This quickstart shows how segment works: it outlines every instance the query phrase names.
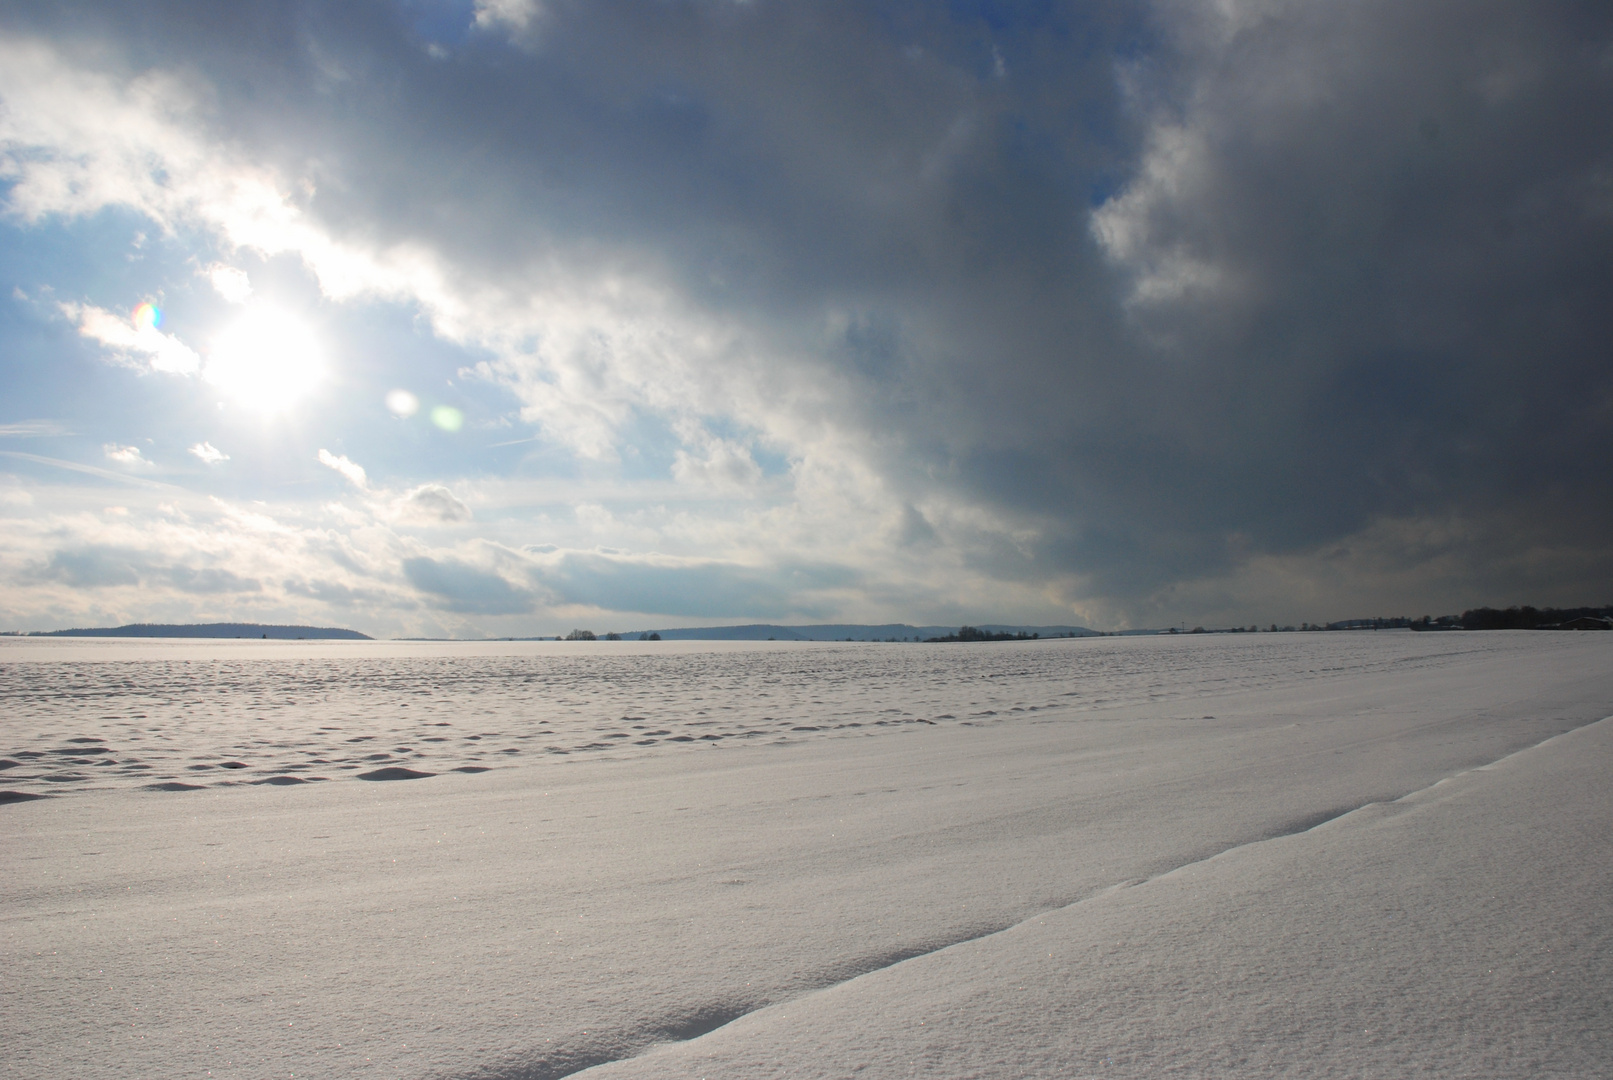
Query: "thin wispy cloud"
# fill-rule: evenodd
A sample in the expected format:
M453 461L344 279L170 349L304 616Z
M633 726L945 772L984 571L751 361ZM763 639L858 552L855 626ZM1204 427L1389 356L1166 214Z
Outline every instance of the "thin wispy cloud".
M30 420L0 424L0 438L57 438L74 434L65 425L51 420Z
M172 485L122 472L94 466L83 463L17 451L0 450L0 455L21 462L79 473L122 484L126 483L159 490L178 490Z

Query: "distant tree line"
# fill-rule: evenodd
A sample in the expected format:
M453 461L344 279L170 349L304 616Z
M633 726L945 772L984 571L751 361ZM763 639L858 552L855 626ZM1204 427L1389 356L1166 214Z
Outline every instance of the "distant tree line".
M1403 616L1343 620L1324 624L1270 625L1262 632L1331 631L1409 629L1418 631L1527 629L1566 630L1613 630L1613 604L1600 607L1584 607L1564 609L1520 606L1503 610L1485 607L1464 611L1461 615L1425 616L1415 619ZM1209 629L1199 626L1189 630L1173 627L1161 632L1168 634L1219 634L1253 632L1262 629L1256 626Z
M1040 633L1027 633L1020 631L1016 633L1004 632L994 633L964 624L957 633L924 639L929 643L952 642L983 642L1029 640L1036 640L1040 638Z
M1390 629L1407 628L1412 626L1414 620L1404 617L1380 618L1345 620L1327 624L1325 628L1329 630Z
M1558 608L1513 607L1503 610L1485 607L1464 611L1460 616L1386 617L1342 620L1325 624L1269 625L1263 632L1330 631L1406 629L1418 631L1532 629L1613 630L1613 604L1599 607ZM956 632L922 639L927 643L1027 641L1038 640L1043 636L1038 632L996 632L964 624ZM1208 629L1198 625L1191 629L1172 627L1160 632L1167 634L1218 634L1262 632L1262 627L1251 625ZM620 633L612 632L600 636L589 630L575 629L563 638L568 641L622 641ZM638 634L639 641L660 641L659 633ZM902 640L892 637L884 640L892 642Z
M0 632L0 636L59 637L205 638L211 639L234 638L250 638L284 640L373 640L366 634L343 628L246 623L167 624L136 623L112 628L79 628L54 631Z
M1425 616L1411 624L1413 629L1431 629L1458 628L1466 630L1541 629L1575 628L1596 629L1599 622L1607 625L1599 628L1613 629L1613 605L1563 609L1534 607L1525 605L1501 609L1485 607L1465 611L1459 616L1443 616L1437 619Z

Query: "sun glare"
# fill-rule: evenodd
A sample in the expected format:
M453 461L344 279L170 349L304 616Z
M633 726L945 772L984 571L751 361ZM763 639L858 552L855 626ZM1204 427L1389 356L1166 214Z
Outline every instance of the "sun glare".
M255 307L226 329L215 340L204 372L208 380L236 401L267 415L284 411L313 390L324 376L324 358L316 337L307 325L277 309Z
M419 410L420 402L416 395L402 388L390 391L385 398L386 407L395 415L404 418L411 417Z

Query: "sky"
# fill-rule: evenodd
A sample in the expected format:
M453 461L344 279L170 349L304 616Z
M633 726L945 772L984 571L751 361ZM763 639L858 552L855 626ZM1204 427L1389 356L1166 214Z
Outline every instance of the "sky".
M1074 623L1098 628L1279 623L1458 612L1468 607L1613 603L1613 9L1604 4L1473 0L780 3L772 0L368 0L345 3L0 3L0 629L37 630L131 622L253 621L347 626L377 635L502 636L746 622Z

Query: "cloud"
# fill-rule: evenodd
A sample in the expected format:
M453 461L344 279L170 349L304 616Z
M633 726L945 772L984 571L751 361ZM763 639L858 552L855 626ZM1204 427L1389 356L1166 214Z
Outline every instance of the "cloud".
M126 446L108 442L103 448L104 455L109 460L122 465L135 466L146 466L152 464L141 455L139 448L135 446Z
M176 490L172 485L114 470L110 470L62 459L14 451L0 450L0 455L17 460L93 476L118 483L165 491ZM117 444L105 444L103 451L119 449ZM139 450L132 447L123 449Z
M535 605L535 596L528 590L516 585L497 573L471 565L456 559L417 556L403 560L402 566L405 576L416 589L432 598L438 606L452 612L494 615L529 613Z
M458 628L418 617L420 602L397 566L408 548L382 526L346 535L339 519L314 506L273 511L165 490L160 493L123 489L126 504L113 513L102 510L105 491L77 484L71 490L82 495L83 509L66 508L49 487L32 486L32 502L8 513L8 526L0 543L0 619L41 628L86 624L85 619L120 618L124 621L207 621L219 619L271 622L323 623L340 614L340 621L395 632L442 634Z
M387 596L382 590L357 588L327 580L302 581L288 580L283 583L283 587L288 594L308 598L336 608L349 609L360 606L397 606L397 598Z
M890 529L894 543L906 547L917 545L927 546L939 543L941 538L934 527L921 511L909 504L902 507Z
M318 453L319 462L337 472L354 485L362 490L368 487L367 475L363 467L353 462L344 455L337 456L322 448Z
M51 420L31 420L0 424L0 437L13 438L58 437L73 434L68 428L59 422Z
M560 601L605 609L704 618L754 616L770 618L811 615L825 610L821 599L815 602L810 594L820 590L850 587L857 576L845 568L829 564L792 566L788 568L759 567L719 561L567 551L537 561L531 576Z
M210 465L217 464L229 460L229 456L216 448L209 442L204 441L191 446L187 451L205 464Z
M712 438L696 454L682 447L676 453L671 472L678 481L694 485L720 488L743 489L755 484L762 477L762 471L747 448L734 441Z
M446 487L438 484L427 484L414 489L401 499L398 504L400 515L410 520L432 523L460 523L472 520L472 511Z
M485 28L504 27L519 31L527 30L543 14L543 7L538 0L476 0L474 7L474 19L477 26Z
M477 4L430 58L412 21L384 4L332 21L273 4L197 20L103 5L17 11L0 41L0 132L9 218L19 230L119 210L210 266L304 268L326 305L381 301L475 358L453 377L503 401L513 436L532 432L506 487L542 488L543 500L492 502L485 458L398 482L477 476L478 534L516 550L536 535L557 545L532 566L397 545L365 567L395 576L404 557L481 574L599 606L647 597L681 611L887 605L875 620L955 603L1014 606L1001 617L1102 612L1111 625L1222 613L1247 624L1288 590L1368 606L1423 570L1451 606L1577 587L1613 569L1613 543L1591 540L1548 558L1563 536L1613 536L1613 484L1601 463L1613 423L1606 295L1613 291L1613 91L1606 77L1613 17L1580 4L1368 0L1349 7L1245 2L1000 6L987 24L968 6L645 5L604 0L586 5ZM191 370L182 343L85 302L68 313L81 332L142 370ZM1497 547L1489 558L1460 542L1433 569L1418 541L1453 520ZM355 436L345 444L390 476L408 476ZM441 522L454 504L387 504ZM584 553L600 541L662 556ZM321 581L328 575L291 569L271 580ZM340 533L375 528L365 508Z
M233 593L255 593L261 591L262 585L257 579L244 577L226 569L218 568L195 568L187 566L171 566L163 570L162 574L172 586L184 592L200 594Z
M139 370L185 375L195 375L200 369L200 356L172 335L164 333L148 323L143 325L91 305L63 304L59 307L65 316L77 323L80 334L97 341L111 349L117 359Z
M260 582L219 567L198 567L180 564L165 564L154 559L154 553L127 546L92 545L73 549L56 551L36 574L38 578L61 582L82 589L101 589L121 586L166 585L189 594L252 593L262 590Z
M205 272L211 285L221 298L232 304L243 304L252 295L252 288L249 276L243 270L223 264L216 263L207 267Z
M93 547L54 552L38 576L61 582L80 588L103 588L113 586L130 586L139 584L143 560L139 554L123 550Z
M293 253L314 271L327 295L343 299L364 295L419 299L448 313L456 307L443 290L442 272L426 249L407 244L380 250L341 243L306 212L306 203L315 186L308 177L285 176L280 169L209 137L205 102L215 98L217 87L156 68L130 78L101 68L78 67L46 40L16 34L0 42L0 96L9 106L0 117L0 139L9 185L6 210L24 221L39 222L50 216L82 217L113 206L138 211L169 232L197 226L213 231L231 248L251 250L265 256ZM94 331L106 333L118 347L141 349L122 334L115 317L92 316Z

